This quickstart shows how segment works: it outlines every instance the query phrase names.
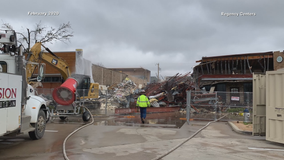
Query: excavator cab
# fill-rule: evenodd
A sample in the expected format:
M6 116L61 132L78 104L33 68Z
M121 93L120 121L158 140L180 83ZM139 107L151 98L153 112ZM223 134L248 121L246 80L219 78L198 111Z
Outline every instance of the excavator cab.
M38 71L37 82L40 82L44 79L45 75L44 77L45 73L45 64L43 63L39 65Z
M32 76L28 78L27 77L28 83L29 84L35 88L36 88L42 84L38 83L39 82L43 81L45 77L45 75L46 65L44 63L28 62L28 66L30 64L32 64L34 67L35 65L34 72L30 74ZM27 72L29 72L28 70Z
M82 76L82 80L78 85L76 89L77 90L77 94L81 97L87 97L88 95L89 90L90 86L90 77L85 75L80 75Z
M79 74L72 74L71 78L72 77L75 78L77 80L78 84L76 88L77 96L78 94L77 100L82 99L80 100L94 99L98 98L99 94L99 84L97 83L91 83L90 76Z

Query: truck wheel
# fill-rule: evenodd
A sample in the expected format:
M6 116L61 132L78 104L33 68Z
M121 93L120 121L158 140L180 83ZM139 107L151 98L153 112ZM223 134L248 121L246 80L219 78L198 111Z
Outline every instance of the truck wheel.
M46 123L48 123L49 122L51 118L51 114L49 110L47 110L46 113Z
M65 120L67 117L62 116L58 117L62 120Z
M88 122L90 120L91 116L89 112L85 111L82 116L83 121Z
M45 114L43 110L40 110L38 114L37 123L33 124L32 124L35 128L35 130L30 132L29 133L30 138L34 140L37 140L42 138L45 132L46 123L46 119Z

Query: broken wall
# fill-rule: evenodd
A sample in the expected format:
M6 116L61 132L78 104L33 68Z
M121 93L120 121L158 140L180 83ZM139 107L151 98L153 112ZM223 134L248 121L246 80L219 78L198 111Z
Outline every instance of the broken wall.
M148 81L143 79L138 78L130 75L128 75L128 78L132 80L135 84L138 84L136 85L142 84L142 87L145 87L147 85Z
M127 77L133 81L134 83L138 85L141 84L144 86L147 84L147 80L140 79L136 77L129 75L126 74L122 72L119 72L108 69L104 67L98 66L100 65L94 65L93 63L92 68L92 74L94 81L100 84L101 85L105 85L110 86L115 83L120 83Z
M93 72L92 73L94 81L100 84L101 85L107 85L109 86L113 84L114 83L118 83L122 82L123 78L124 80L126 76L126 74L117 72L107 69L107 68L96 65L93 64L92 67Z
M151 72L148 70L141 67L142 68L108 68L114 71L121 72L126 73L124 74L130 75L136 77L140 79L147 79L148 82L150 82L150 78Z

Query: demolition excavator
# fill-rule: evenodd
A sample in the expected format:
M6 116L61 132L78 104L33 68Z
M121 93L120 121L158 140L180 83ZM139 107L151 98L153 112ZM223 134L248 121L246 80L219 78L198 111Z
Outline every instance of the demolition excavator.
M27 77L26 78L27 82L31 85L35 84L38 81L37 78L33 78L33 75L36 74L38 66L43 63L49 64L54 68L58 70L62 76L62 77L65 82L71 75L71 73L68 65L66 61L55 54L48 48L43 45L42 43L38 42L31 48L31 50L27 55L26 59L27 63L26 68L26 73ZM78 95L80 95L79 99L94 99L98 98L99 93L99 89L98 88L99 84L90 82L90 77L85 75L81 75L81 77L84 77L82 84L78 85L77 88ZM42 47L48 52L43 52L41 49L41 45Z
M27 80L29 83L33 83L34 80L32 78L33 74L36 72L36 68L39 66L37 64L45 63L49 64L53 67L59 71L65 81L70 75L70 70L68 65L65 60L64 60L56 55L43 45L39 42L37 42L31 49L31 50L27 55L26 59L28 63L27 64L26 68L27 70L26 72L27 76ZM43 46L48 52L49 53L44 52L41 50L41 46Z
M51 115L59 115L60 119L64 120L68 115L79 114L80 110L80 105L79 107L77 102L83 101L83 103L87 103L92 99L97 99L99 95L99 83L91 83L90 76L78 74L71 74L69 67L66 61L55 54L46 47L39 42L37 42L31 49L31 51L27 55L26 59L27 63L26 68L27 80L31 85L36 83L37 79L33 78L33 74L36 74L38 65L44 63L49 64L60 72L65 82L59 87L54 89L52 94L55 102L56 108L61 108L56 110L56 114L52 111ZM82 117L84 121L89 121L90 117L89 113L84 110ZM41 49L42 46L47 52L43 52ZM74 89L72 89L73 93L69 92L70 87ZM72 84L69 82L75 82Z

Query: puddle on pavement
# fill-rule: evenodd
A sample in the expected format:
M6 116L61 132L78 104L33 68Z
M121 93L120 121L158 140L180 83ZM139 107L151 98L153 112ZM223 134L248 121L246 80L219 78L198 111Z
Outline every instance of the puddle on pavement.
M117 126L122 126L120 125L129 126L136 126L153 127L176 128L180 128L186 121L186 114L178 111L158 113L147 113L146 122L145 124L142 124L140 118L140 113L120 114L114 114L114 110L107 110L107 115L105 110L95 109L97 110L91 110L95 120L94 125ZM212 121L221 117L225 114L221 113L208 113L206 114L193 114L190 116L191 120L198 121ZM82 119L82 115L72 115L64 120L60 120L58 116L54 119L52 123L69 124L87 124ZM229 114L229 115L220 121L237 120L243 120L243 116L237 116Z
M184 115L178 112L166 112L164 113L147 113L146 121L145 124L143 124L141 123L140 114L120 115L116 117L116 118L112 120L116 122L114 123L121 122L119 123L123 122L125 124L123 125L132 126L142 126L140 125L151 127L161 127L168 128L166 127L175 128L180 128L185 122L185 120L181 120L180 118L184 117Z
M7 139L3 140L2 138L2 141L17 142L21 142L26 140L24 139Z
M213 120L218 119L224 116L226 113L216 113L218 114L212 113L205 113L201 114L194 114L190 116L190 118L195 120L198 121L215 121ZM231 114L227 114L228 115L220 120L221 121L243 121L244 119L244 117L242 116Z
M177 111L173 112L155 113L147 113L146 122L145 124L142 124L140 118L140 113L125 114L115 115L114 112L110 114L110 111L108 116L101 114L106 112L102 111L99 111L101 112L91 110L93 111L91 111L94 116L95 121L94 125L117 126L122 126L120 125L129 126L136 126L153 127L174 128L180 128L185 122L185 120L180 119L185 117L185 114L183 114ZM60 120L60 118L58 117L54 118L52 123L69 124L85 124L82 119L81 115L75 115L77 116L72 115L74 116L69 116L64 120Z
M15 145L21 142L25 141L25 139L17 138L8 138L4 137L0 139L0 149L2 149L8 146Z

